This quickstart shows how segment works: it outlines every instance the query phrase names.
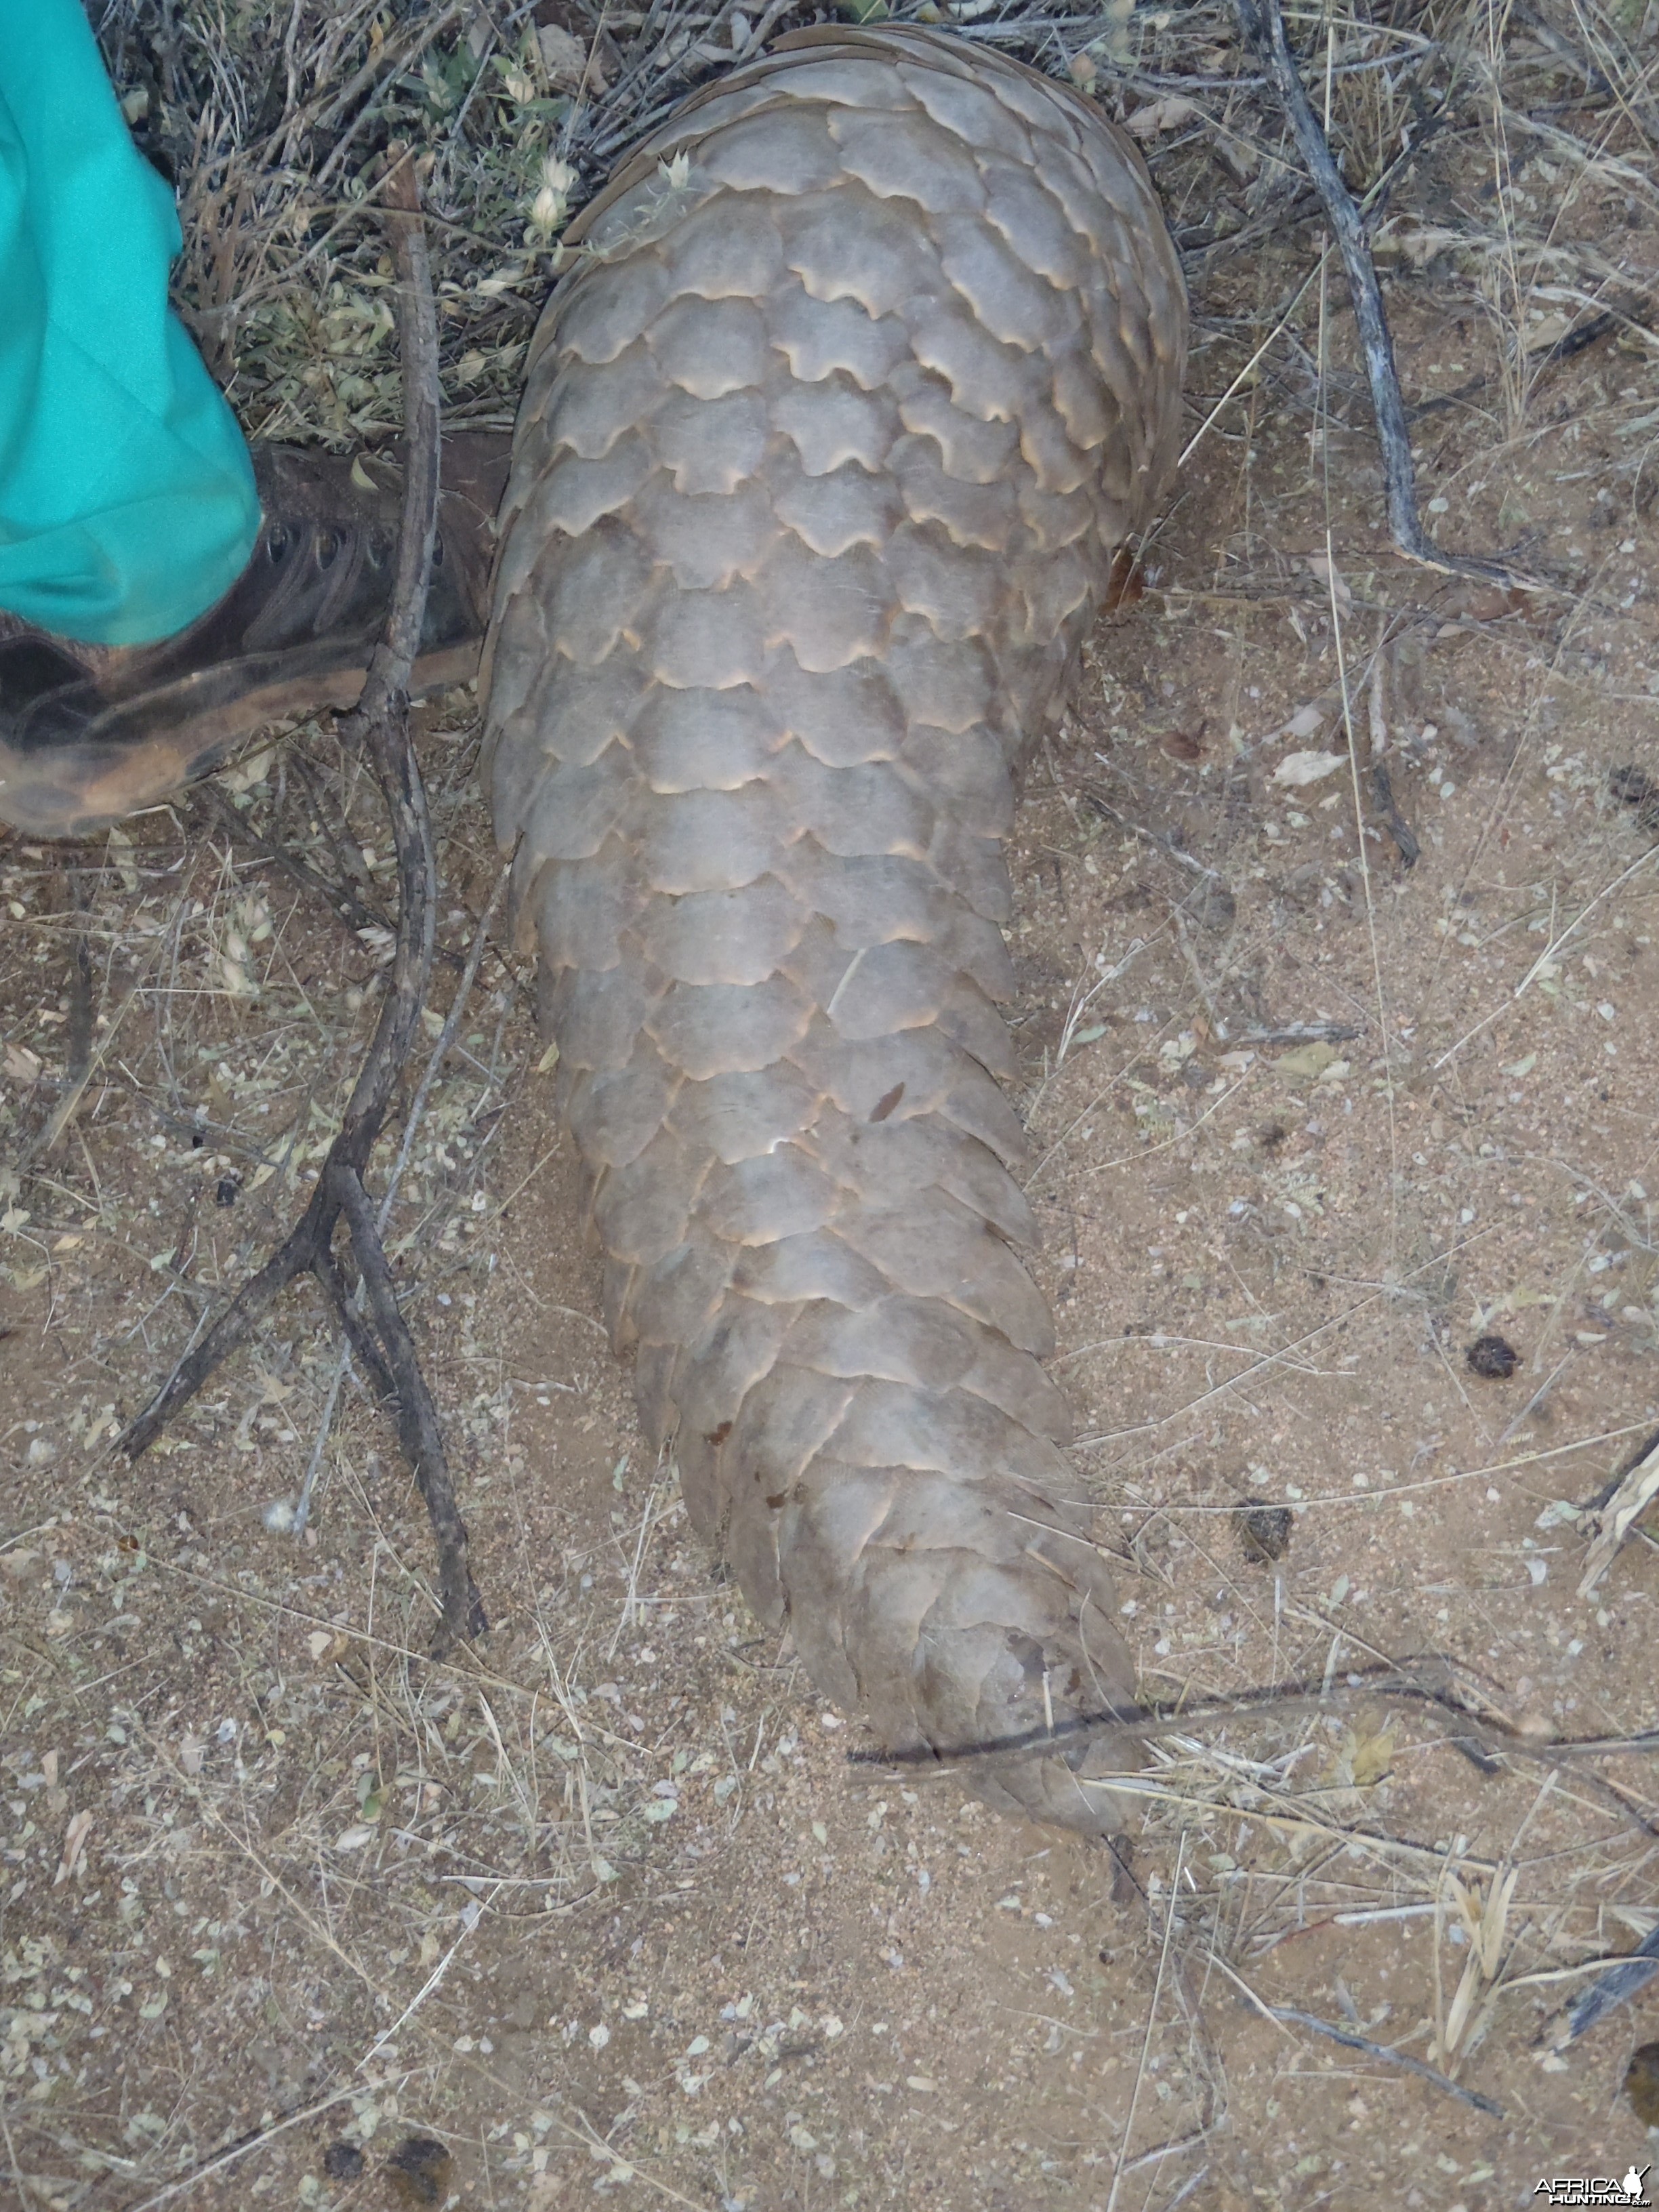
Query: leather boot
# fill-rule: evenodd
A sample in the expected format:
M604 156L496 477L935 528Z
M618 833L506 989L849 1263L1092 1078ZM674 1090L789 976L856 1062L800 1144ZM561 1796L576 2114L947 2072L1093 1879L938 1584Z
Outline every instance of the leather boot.
M253 458L264 519L250 563L226 595L185 630L151 646L111 649L70 642L0 615L0 819L36 837L82 836L161 800L214 769L264 723L355 704L389 611L402 494L402 468L381 456L342 459L311 450L256 446ZM494 520L506 483L510 439L462 434L445 440L438 538L411 694L468 681L476 672L488 618Z

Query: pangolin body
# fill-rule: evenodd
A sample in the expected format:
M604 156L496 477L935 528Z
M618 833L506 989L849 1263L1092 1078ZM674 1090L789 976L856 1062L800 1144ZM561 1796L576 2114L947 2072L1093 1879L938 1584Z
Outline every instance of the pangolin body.
M977 1769L990 1802L1093 1834L1122 1825L1113 1794L1079 1778L1133 1759L1133 1739L1066 1737L1067 1720L1134 1708L1133 1668L1066 1458L1068 1411L1039 1362L1052 1346L1050 1315L1020 1260L1036 1232L1012 1170L1026 1147L996 1079L1009 1077L1006 838L1023 758L1062 700L1115 549L1147 514L1176 434L1186 324L1180 271L1139 156L1085 100L1014 63L927 32L801 33L687 104L566 235L572 252L534 340L503 519L490 653L487 758L498 836L514 844L520 932L538 942L561 1110L586 1165L614 1343L637 1350L637 1401L652 1442L672 1442L688 1509L767 1622L787 1622L815 1685L897 1751L945 1752L1056 1733L1065 1748Z

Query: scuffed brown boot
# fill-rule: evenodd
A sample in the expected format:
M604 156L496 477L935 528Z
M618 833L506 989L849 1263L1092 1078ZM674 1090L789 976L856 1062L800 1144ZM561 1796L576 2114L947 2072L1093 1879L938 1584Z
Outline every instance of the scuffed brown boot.
M270 720L355 704L389 610L401 502L402 470L383 458L341 459L311 451L271 447L253 453L264 521L250 562L228 593L184 631L151 646L119 649L80 646L18 623L0 640L0 819L38 837L83 835L162 799L217 766L234 746ZM510 439L472 434L445 440L438 542L411 691L417 694L468 680L475 672L488 616L494 520L507 477Z

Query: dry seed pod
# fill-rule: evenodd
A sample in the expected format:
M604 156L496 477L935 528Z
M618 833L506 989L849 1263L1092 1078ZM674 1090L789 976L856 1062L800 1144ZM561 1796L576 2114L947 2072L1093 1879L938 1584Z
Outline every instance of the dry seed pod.
M897 1751L946 1751L1058 1731L1080 1715L1134 1711L1134 1671L1066 1447L1067 1408L1039 1363L1053 1345L1050 1316L1019 1258L1036 1231L1012 1172L1026 1157L1022 1129L997 1086L1015 1064L998 1005L1011 994L1004 842L1026 751L1057 714L1117 547L1147 516L1176 433L1186 318L1179 269L1138 154L1084 99L995 54L915 30L804 32L689 102L570 230L566 273L534 339L503 523L490 655L488 763L497 835L515 840L519 927L541 949L545 1017L559 1045L558 1103L586 1166L614 1343L637 1349L637 1398L648 1436L672 1444L694 1523L723 1549L760 1616L790 1626L813 1681ZM988 1801L1092 1834L1122 1825L1112 1793L1078 1779L1136 1762L1129 1730L975 1773Z

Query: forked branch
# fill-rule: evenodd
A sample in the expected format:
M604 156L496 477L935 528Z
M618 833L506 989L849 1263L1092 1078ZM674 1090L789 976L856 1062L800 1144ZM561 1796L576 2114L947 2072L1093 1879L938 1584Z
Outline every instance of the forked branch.
M336 1137L299 1223L184 1359L120 1441L135 1460L253 1329L280 1293L301 1274L313 1274L329 1297L354 1353L380 1395L395 1407L400 1441L422 1493L436 1540L444 1634L453 1639L480 1633L486 1621L467 1562L467 1536L455 1500L438 1416L401 1309L363 1178L416 1042L430 981L434 946L436 873L426 799L409 730L408 690L422 622L437 529L441 453L437 328L425 237L412 160L404 154L386 181L386 219L398 281L398 319L405 410L405 477L392 607L356 708L342 730L363 745L389 811L400 897L393 955L380 1018ZM347 1281L333 1243L342 1224L363 1294Z

